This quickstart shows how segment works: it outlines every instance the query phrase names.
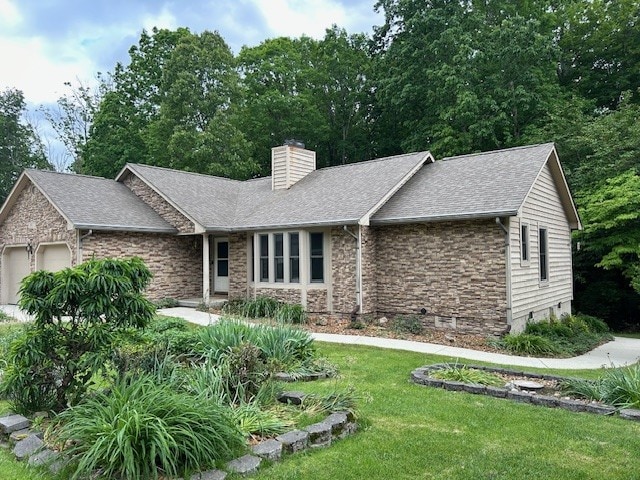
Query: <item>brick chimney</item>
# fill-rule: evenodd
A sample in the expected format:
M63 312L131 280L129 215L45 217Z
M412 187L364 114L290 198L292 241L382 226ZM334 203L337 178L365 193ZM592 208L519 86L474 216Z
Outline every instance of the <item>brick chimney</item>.
M316 169L316 155L314 151L306 150L305 145L301 142L293 140L286 140L284 145L272 148L272 190L288 189L297 182Z

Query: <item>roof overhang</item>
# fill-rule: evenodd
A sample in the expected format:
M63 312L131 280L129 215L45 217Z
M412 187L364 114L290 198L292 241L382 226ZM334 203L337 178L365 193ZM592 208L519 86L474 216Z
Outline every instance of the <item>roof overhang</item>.
M249 225L233 227L226 227L225 229L217 228L211 228L206 231L245 232L250 231L259 231L282 230L298 229L325 228L334 226L353 225L357 225L359 220L358 218L349 218L351 219L332 220L317 222L306 222L286 224L260 225Z
M77 223L75 226L76 229L83 230L108 231L128 232L149 233L156 233L177 234L178 230L174 228L167 228L145 227L136 226L116 225L101 225L83 224Z
M402 217L378 220L374 219L371 225L393 225L415 223L426 223L450 221L481 220L498 217L511 217L517 215L517 211L511 210L500 210L502 211L478 212L474 212L458 214L454 213L450 214L424 217Z
M568 184L558 157L554 144L549 154L547 159L540 170L518 210L520 215L522 208L538 180L539 176L541 175L545 165L549 165L551 173L570 227L573 230L582 230L582 226L577 209L573 200L570 189Z

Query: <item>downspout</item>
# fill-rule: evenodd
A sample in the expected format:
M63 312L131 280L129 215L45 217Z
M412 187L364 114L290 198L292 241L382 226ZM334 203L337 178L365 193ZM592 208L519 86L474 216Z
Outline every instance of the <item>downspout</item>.
M361 253L360 242L361 244L360 236L353 233L344 224L343 229L344 231L356 240L356 263L355 267L356 283L356 305L351 313L352 319L355 317L355 314L362 311L361 284L362 284L361 277Z
M78 264L82 263L83 259L83 249L82 244L84 239L89 237L89 236L93 235L93 231L91 228L88 232L82 235L79 235L80 231L79 229L78 232L78 239L76 257L76 264Z
M505 256L506 278L506 312L508 329L511 329L512 315L512 302L511 269L510 246L510 241L509 230L501 221L500 217L496 217L495 220L496 224L502 229L505 235Z

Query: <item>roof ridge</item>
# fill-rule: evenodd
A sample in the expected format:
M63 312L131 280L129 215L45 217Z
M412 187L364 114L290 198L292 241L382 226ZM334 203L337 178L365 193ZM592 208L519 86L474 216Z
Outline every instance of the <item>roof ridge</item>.
M111 182L115 182L115 180L109 178L98 176L83 174L72 172L61 172L54 170L49 170L33 168L26 168L25 171L28 172L35 172L49 174L55 174L67 176L86 178Z
M423 151L419 151L400 154L366 160L349 163L345 164L329 166L317 169L315 171L322 171L326 170L335 169L357 165L361 165L367 163L374 163L404 157L421 154L425 155L430 153L429 149Z
M540 147L543 146L553 146L555 142L549 142L537 144L512 147L496 150L465 154L461 155L452 156L444 157L438 161L447 161L451 160L464 158L469 157L475 157L505 152L517 150L521 150Z
M134 167L139 166L154 169L191 175L209 178L213 178L233 182L244 183L244 180L238 180L220 176L188 171L153 165L144 164L136 163L128 163L124 166Z

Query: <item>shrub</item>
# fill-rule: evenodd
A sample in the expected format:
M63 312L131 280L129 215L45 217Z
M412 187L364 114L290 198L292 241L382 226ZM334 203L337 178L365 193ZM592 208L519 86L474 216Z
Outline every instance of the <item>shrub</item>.
M19 306L36 319L26 336L12 347L1 390L19 412L48 409L60 410L79 401L93 375L99 371L109 357L115 332L131 327L144 327L154 315L155 307L141 295L151 278L151 273L140 259L127 260L91 260L77 266L54 273L43 271L34 272L22 281Z
M274 318L278 323L297 324L301 324L306 322L307 317L303 306L299 304L291 304L279 301L273 298L266 296L258 296L254 299L235 299L228 301L223 310L226 313L237 315L247 318Z
M0 310L0 323L3 323L12 322L16 320L11 316L4 312L5 311Z
M478 384L492 386L504 386L505 382L501 377L495 374L481 370L470 368L465 365L459 365L456 363L442 369L430 372L430 375L435 378L446 380L456 381L466 383Z
M282 303L277 307L275 314L275 319L278 323L291 324L301 324L306 323L306 313L303 306L299 304L294 304Z
M539 355L560 353L558 349L548 338L531 334L524 333L520 334L514 335L509 334L502 338L499 343L501 347L509 351L517 354L532 355Z
M153 302L157 309L173 308L178 306L178 302L176 299L172 298L164 298Z
M243 448L244 441L241 433L234 425L229 410L215 403L205 402L198 398L180 393L165 385L157 385L151 377L144 376L133 379L129 377L117 383L109 393L99 393L86 399L81 403L61 413L58 418L58 425L54 432L54 438L61 447L72 445L65 452L77 462L72 479L89 476L99 469L103 478L157 479L160 473L164 476L175 477L186 472L212 467L216 461L228 459Z
M411 316L397 316L392 319L391 324L391 329L399 333L408 333L417 335L423 332L424 326L420 318L419 317L410 315Z
M580 314L577 316L583 320L586 324L591 332L595 333L604 334L609 332L609 328L607 324L602 320L596 317L582 314Z

